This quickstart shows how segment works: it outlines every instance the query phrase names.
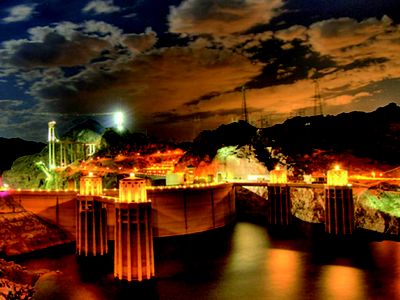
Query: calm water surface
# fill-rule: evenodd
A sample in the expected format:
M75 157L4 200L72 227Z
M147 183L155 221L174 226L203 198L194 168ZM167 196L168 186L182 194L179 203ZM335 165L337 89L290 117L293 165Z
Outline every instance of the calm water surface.
M230 229L210 234L199 235L183 238L170 238L156 240L155 245L157 279L147 284L129 285L114 282L112 271L112 259L78 263L73 251L65 249L56 253L50 253L37 258L25 259L22 264L32 269L43 269L60 270L57 274L43 278L35 299L82 299L89 300L112 299L301 299L400 299L400 243L388 241L378 242L368 242L364 240L332 241L320 234L283 234L253 223L239 222Z

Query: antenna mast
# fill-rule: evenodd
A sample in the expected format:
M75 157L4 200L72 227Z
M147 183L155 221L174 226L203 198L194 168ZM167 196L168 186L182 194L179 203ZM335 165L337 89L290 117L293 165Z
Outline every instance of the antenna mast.
M246 122L248 122L248 114L247 110L246 97L245 92L246 88L244 84L242 87L242 97L243 95L242 102L242 119Z

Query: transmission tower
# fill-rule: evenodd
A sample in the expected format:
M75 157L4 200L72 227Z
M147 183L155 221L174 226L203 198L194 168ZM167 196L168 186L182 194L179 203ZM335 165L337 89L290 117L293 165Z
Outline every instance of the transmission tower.
M56 144L55 127L56 123L55 121L52 121L48 122L48 141L49 157L48 168L51 170L55 168L56 167L55 154L55 142Z
M245 94L246 88L243 84L242 89L242 97L243 95L242 102L242 119L246 122L248 122L248 116L246 100L246 96Z
M195 116L193 119L193 130L192 135L194 140L196 138L199 132L200 121L201 121L199 116Z
M314 79L314 116L321 115L323 115L323 109L322 96L321 98L319 83L317 79Z
M261 114L259 120L258 118L256 126L259 128L265 128L270 126L270 120L269 116L265 115L266 114Z

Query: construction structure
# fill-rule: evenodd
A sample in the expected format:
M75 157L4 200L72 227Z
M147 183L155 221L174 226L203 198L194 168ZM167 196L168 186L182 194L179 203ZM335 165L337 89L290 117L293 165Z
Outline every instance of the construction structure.
M114 257L114 277L119 280L136 281L148 280L155 276L152 225L152 211L151 202L147 200L146 183L145 179L138 178L131 174L130 176L121 180L119 186L119 197L115 203Z
M50 121L48 124L48 169L52 170L59 167L64 167L73 162L82 159L86 159L91 156L95 153L98 147L100 140L92 142L81 142L65 140L61 140L56 137L55 129L56 125L56 121Z
M77 209L76 232L76 254L82 256L102 256L108 253L107 220L107 211L106 204L101 201L102 189L102 178L89 173L89 175L81 177L80 182L80 193L77 198Z
M52 121L48 122L48 142L49 154L48 167L50 170L55 168L56 165L55 152L56 137L55 136L55 127L56 123L55 121Z

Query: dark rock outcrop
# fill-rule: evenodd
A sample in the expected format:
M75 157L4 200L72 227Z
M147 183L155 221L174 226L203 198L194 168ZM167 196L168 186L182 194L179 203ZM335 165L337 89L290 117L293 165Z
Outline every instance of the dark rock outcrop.
M47 273L47 270L37 271L30 271L20 265L13 262L0 259L0 299L33 299L34 289L34 285L43 274Z

